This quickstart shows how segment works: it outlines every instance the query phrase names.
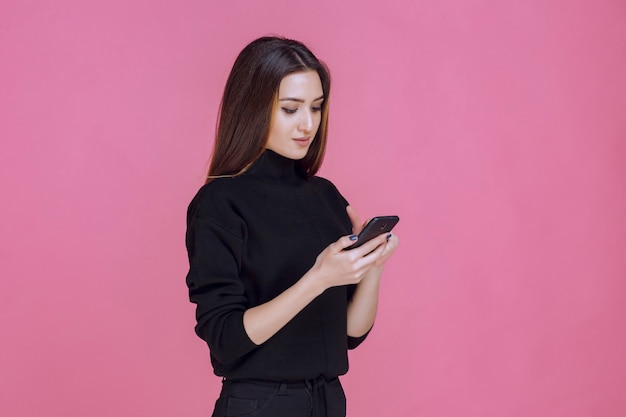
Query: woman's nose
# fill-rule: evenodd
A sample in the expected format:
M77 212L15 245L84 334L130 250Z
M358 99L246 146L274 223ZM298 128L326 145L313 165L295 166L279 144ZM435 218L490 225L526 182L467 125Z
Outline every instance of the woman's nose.
M299 129L304 132L309 132L312 130L313 126L313 118L310 111L304 111L306 112L302 112L302 116L299 123Z

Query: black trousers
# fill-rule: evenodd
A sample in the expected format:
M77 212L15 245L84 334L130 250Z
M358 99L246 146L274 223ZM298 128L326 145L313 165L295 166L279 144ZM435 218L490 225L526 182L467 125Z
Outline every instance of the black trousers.
M322 377L317 378L300 382L279 382L248 380L224 380L220 396L217 401L212 417L233 417L237 416L248 417L346 417L346 398L338 377L328 380Z

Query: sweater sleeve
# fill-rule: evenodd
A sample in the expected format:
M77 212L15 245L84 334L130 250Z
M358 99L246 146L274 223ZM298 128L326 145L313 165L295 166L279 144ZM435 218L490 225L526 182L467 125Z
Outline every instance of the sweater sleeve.
M199 337L206 341L214 358L222 364L230 364L257 347L250 339L243 326L243 315L248 305L243 283L239 276L243 238L237 231L243 227L240 220L231 210L230 215L224 218L224 213L229 213L228 207L221 207L222 201L213 201L210 194L201 190L189 207L187 218L187 227L186 242L190 267L186 279L191 302L196 304L196 323L195 330Z

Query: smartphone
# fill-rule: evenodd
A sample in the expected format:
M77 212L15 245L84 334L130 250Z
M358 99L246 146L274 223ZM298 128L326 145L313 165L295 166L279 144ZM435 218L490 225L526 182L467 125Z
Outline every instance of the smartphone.
M358 239L355 243L345 248L344 250L348 250L356 248L360 246L383 233L389 233L398 222L400 218L397 216L377 216L370 220L359 234Z

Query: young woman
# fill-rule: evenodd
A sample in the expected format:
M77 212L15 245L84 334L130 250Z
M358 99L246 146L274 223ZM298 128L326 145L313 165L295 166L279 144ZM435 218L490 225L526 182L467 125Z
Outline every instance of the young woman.
M330 78L326 67L300 42L283 38L265 37L253 41L238 56L228 79L221 104L216 140L206 184L198 191L188 208L186 242L190 265L187 281L191 301L196 304L196 333L208 343L215 374L223 377L223 387L212 416L269 416L274 417L345 416L345 397L338 377L348 371L347 350L359 345L371 329L376 315L379 285L383 266L398 246L398 237L386 233L355 249L342 251L355 241L362 224L358 216L330 181L315 176L322 162L326 143Z

